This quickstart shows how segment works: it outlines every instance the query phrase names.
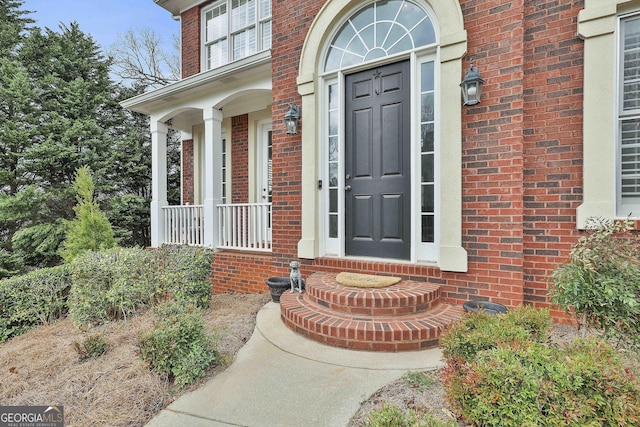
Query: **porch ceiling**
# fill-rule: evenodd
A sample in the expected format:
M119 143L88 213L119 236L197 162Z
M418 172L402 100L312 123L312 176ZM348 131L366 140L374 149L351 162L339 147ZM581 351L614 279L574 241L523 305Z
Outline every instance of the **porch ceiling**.
M249 85L266 77L270 80L271 72L271 51L265 51L219 68L194 75L159 89L145 93L121 102L124 108L143 114L150 115L158 111L162 111L173 106L182 104L194 98L208 97L222 91L227 92L233 87L242 90L244 85Z

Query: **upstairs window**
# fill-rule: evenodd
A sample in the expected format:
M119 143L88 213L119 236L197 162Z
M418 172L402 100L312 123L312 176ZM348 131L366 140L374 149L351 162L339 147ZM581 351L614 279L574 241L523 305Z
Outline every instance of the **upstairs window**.
M225 0L216 2L203 10L203 44L204 50L203 71L207 71L244 58L261 51L271 49L271 0Z

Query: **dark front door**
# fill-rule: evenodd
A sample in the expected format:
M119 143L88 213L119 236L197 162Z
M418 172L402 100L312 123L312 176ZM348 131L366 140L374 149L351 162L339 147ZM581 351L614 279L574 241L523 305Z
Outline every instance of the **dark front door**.
M410 258L410 204L410 72L409 61L403 61L346 76L345 92L345 136L346 148L345 171L345 206L346 254L350 255L405 259Z

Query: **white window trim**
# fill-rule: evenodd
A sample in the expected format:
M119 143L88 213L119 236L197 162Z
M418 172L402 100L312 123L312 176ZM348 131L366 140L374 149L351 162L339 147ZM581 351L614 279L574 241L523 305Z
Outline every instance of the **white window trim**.
M584 41L583 150L583 202L577 209L577 228L584 229L588 217L602 217L607 219L626 218L626 215L617 213L617 151L618 129L617 123L618 65L618 43L617 38L618 16L631 12L630 5L635 5L637 11L638 3L627 0L586 0L585 8L578 13L578 34Z
M256 203L267 203L268 201L263 190L267 184L268 176L268 172L267 159L268 155L267 150L268 132L272 131L272 124L271 120L263 120L257 123L258 128L257 143L257 148L256 152L257 156L256 187Z
M323 221L319 220L320 192L317 188L317 182L324 174L317 159L324 141L318 115L315 111L323 111L322 94L323 82L317 75L318 65L323 57L323 50L332 36L331 30L339 24L340 17L349 15L353 8L348 0L331 0L325 4L313 22L302 49L298 79L298 89L302 97L302 238L298 244L298 257L311 259L324 255L321 231ZM441 203L440 222L441 229L439 247L438 267L443 271L466 272L468 267L467 254L462 245L462 169L461 102L440 103L441 111L440 129L448 129L439 136L441 146L439 162L442 166L438 180L441 184L440 199L446 194L446 203ZM426 0L426 4L433 10L434 24L439 30L440 47L437 57L442 99L460 100L459 82L462 77L462 59L466 52L466 36L461 9L457 0L436 1Z
M261 7L260 0L255 0L255 16L253 21L240 30L232 31L232 0L220 0L212 3L203 8L200 15L201 29L200 33L201 47L200 51L201 63L201 72L212 70L238 61L264 51L269 50L271 46L263 46L262 31L263 25L268 21L272 21L272 15L265 17L261 16ZM208 68L207 63L208 65L206 30L206 13L219 6L226 2L227 28L226 40L227 48L227 61L219 66ZM255 27L256 47L255 52L240 58L234 58L233 50L233 45L234 35L242 32L251 26Z

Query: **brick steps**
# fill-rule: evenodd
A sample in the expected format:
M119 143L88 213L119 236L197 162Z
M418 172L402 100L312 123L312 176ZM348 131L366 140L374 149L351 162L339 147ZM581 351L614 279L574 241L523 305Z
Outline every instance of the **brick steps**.
M376 351L397 351L420 350L437 346L439 338L449 325L463 314L462 307L439 303L439 288L434 285L419 282L403 281L396 285L377 289L367 289L341 286L335 280L335 274L315 273L306 280L307 289L303 294L285 292L280 299L281 313L286 324L294 331L325 344L353 349Z

